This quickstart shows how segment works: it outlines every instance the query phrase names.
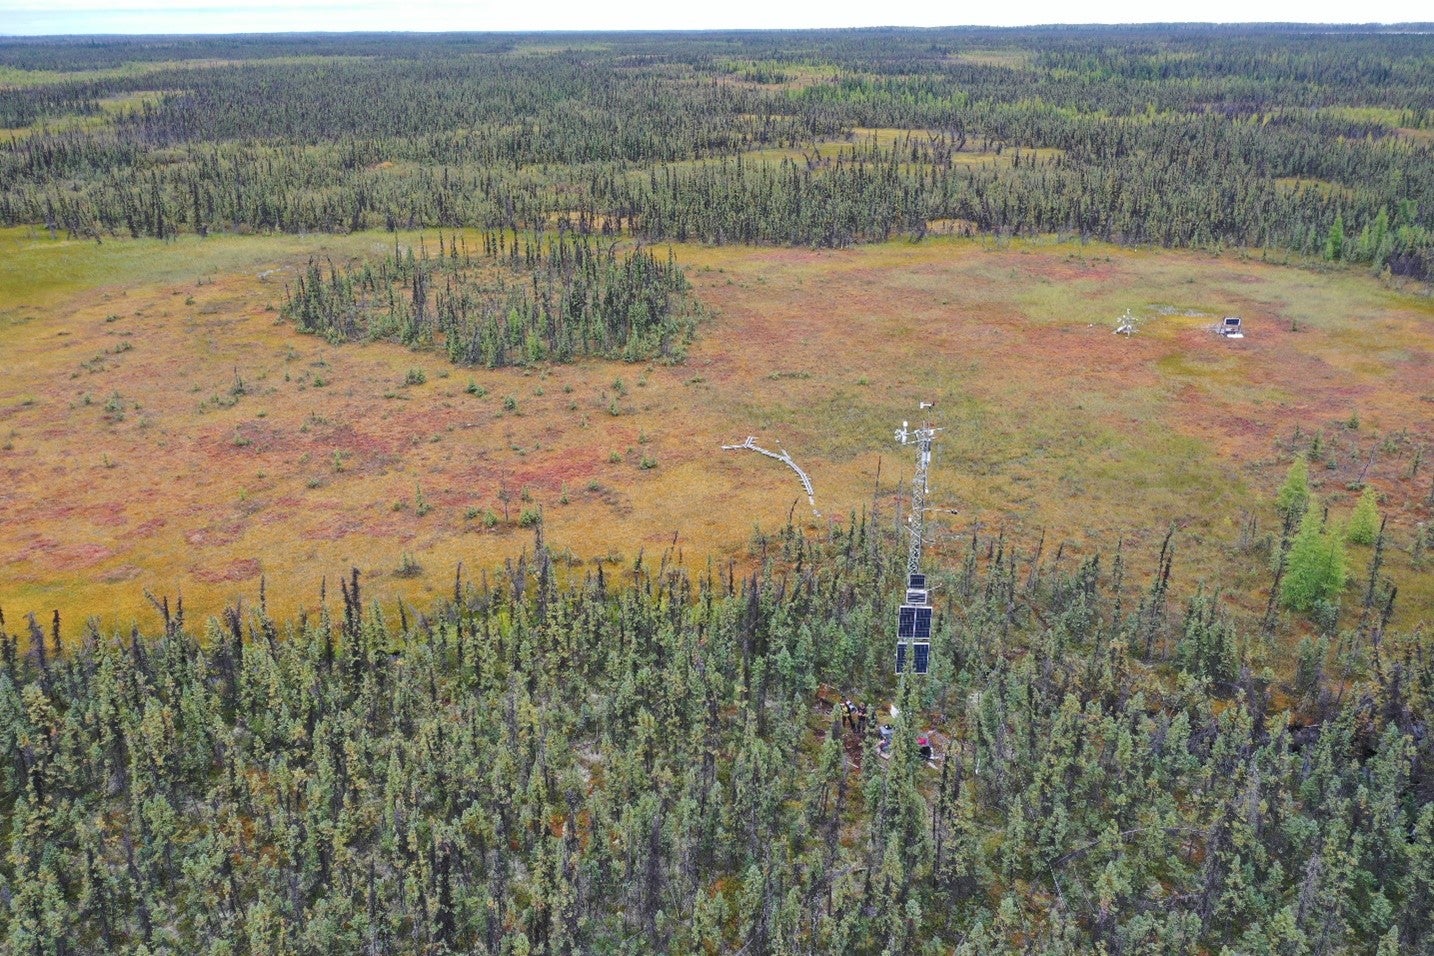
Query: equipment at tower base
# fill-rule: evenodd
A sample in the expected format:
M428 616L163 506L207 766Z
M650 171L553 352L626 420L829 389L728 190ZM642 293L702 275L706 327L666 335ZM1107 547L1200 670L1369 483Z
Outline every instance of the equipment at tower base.
M898 610L896 658L896 674L927 674L929 667L932 612L925 575L920 570L923 545L925 502L929 490L927 480L931 457L931 446L938 430L925 423L913 430L907 422L903 422L902 428L896 431L895 438L901 445L916 445L916 469L912 482L911 509L908 519L908 530L911 536L908 558L905 600Z

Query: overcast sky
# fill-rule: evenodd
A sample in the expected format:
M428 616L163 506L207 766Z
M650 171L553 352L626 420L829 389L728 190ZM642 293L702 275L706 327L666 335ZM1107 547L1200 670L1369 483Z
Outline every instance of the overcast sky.
M215 33L289 31L486 31L846 27L859 26L1015 25L1053 23L1176 22L1408 22L1431 19L1430 0L1379 0L1356 4L1326 0L1138 0L1089 0L1079 3L1038 0L1022 3L961 3L914 0L897 4L754 0L686 3L682 0L494 2L490 0L265 0L231 5L205 0L0 0L0 35L87 33Z

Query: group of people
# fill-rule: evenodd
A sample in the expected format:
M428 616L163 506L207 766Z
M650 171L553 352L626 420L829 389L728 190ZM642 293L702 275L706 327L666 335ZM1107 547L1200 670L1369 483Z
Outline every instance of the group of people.
M842 701L842 718L844 726L860 735L866 732L868 724L869 715L874 715L874 710L867 703L855 704L849 699Z
M868 728L868 721L877 721L876 712L872 705L865 703L855 703L849 699L845 699L839 704L844 729L854 731L860 736L865 734ZM894 731L890 724L879 724L877 729L879 734L878 751L884 755L889 753ZM922 760L928 762L933 761L934 752L929 731L918 736L917 741L918 752Z

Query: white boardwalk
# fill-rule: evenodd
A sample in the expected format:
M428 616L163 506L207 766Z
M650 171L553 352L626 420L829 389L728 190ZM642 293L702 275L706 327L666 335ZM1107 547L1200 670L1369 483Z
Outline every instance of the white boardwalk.
M801 467L797 465L788 452L784 449L779 453L757 446L755 436L748 436L746 440L741 444L721 446L723 450L751 450L784 463L792 469L800 479L813 510L816 514L813 485L808 475Z

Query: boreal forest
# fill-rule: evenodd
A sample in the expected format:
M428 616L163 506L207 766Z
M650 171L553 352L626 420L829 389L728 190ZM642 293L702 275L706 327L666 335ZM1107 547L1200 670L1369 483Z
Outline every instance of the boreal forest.
M693 34L390 34L0 39L0 236L20 257L0 271L0 378L62 351L71 327L53 332L25 295L110 336L94 357L0 392L0 523L51 524L0 555L0 954L1434 954L1434 37L1420 29L1136 26ZM1030 408L978 414L946 396L979 379L966 354L935 410L878 395L880 372L807 407L832 433L791 450L817 479L813 519L790 472L715 443L706 458L683 459L672 436L727 404L795 430L788 407L760 410L776 389L822 386L822 363L757 372L704 342L777 350L745 330L770 297L775 323L837 321L798 315L775 288L798 270L869 253L858 281L926 269L971 250L1146 271L1164 290L1237 262L1280 284L1243 301L1281 319L1251 329L1249 347L1333 342L1322 360L1269 371L1200 355L1237 344L1195 327L1219 313L1154 304L1118 339L1105 326L1090 369L1061 367L1093 396L1097 377L1148 374L1117 356L1173 342L1194 355L1144 363L1169 378L1172 407L1206 401L1202 376L1218 383L1219 412L1187 425L1210 448L1231 428L1242 457L1235 511L1183 476L1179 519L1159 496L1169 423L1130 391L1119 427L1150 445L1149 459L1096 436L1067 440ZM742 510L697 548L672 529L625 530L668 474L689 486L714 459L780 488L783 521ZM182 295L167 272L132 287L108 272L89 299L39 298L28 272L67 294L99 257L144 249L144 266L271 242L285 267L254 273L261 299L210 301L207 272ZM328 508L376 525L448 521L459 530L417 557L313 568L301 497L348 489ZM175 532L177 544L148 564L119 550L71 547L66 474L141 482L137 536ZM944 428L932 464L932 486L1022 492L1013 460L1066 504L1037 521L913 488L912 449L891 445L886 404ZM220 372L199 384L87 385L122 372L148 348L136 327L184 300L185 338ZM359 506L404 455L440 454L457 436L501 507L403 472L403 500ZM907 599L913 533L932 610L929 671L896 673L898 607ZM191 475L183 446L203 444L233 525L188 525L168 471ZM361 438L349 401L369 386L379 431L428 401L462 425L413 427L399 452ZM43 591L43 563L142 594L141 614L116 617L84 600L85 584ZM211 577L194 554L239 540L242 521L270 507L271 550L248 553ZM545 434L558 414L576 429L627 428L581 473L581 455ZM995 286L1052 284L1027 272L971 273L994 328L1012 311ZM400 355L411 367L399 384L344 379L347 356ZM219 322L262 321L264 349L225 351ZM148 451L54 450L80 427ZM1082 498L1090 474L1116 474L1129 510ZM1380 347L1313 313L1356 300L1360 335L1386 334ZM783 271L743 273L732 247L782 255ZM885 361L858 321L840 329L848 351ZM993 345L1013 369L1046 361L1035 345ZM272 471L293 460L289 497L264 496ZM536 476L546 440L560 459L549 487ZM182 428L163 390L183 392Z
M644 238L837 246L927 230L931 221L1014 235L1051 232L1171 246L1232 245L1331 255L1422 277L1431 269L1433 66L1424 34L1353 32L1315 39L1302 31L1086 29L1024 31L656 34L586 45L577 37L539 44L508 36L182 39L159 41L10 42L0 49L0 63L32 72L0 92L0 127L31 127L0 149L0 223L41 223L82 236L170 236L182 230L334 231L399 227L572 228ZM963 154L1009 156L1009 162L968 169ZM96 126L72 120L104 114L108 102L114 120ZM864 137L858 129L902 130L900 137ZM823 140L844 143L835 151L816 151Z

